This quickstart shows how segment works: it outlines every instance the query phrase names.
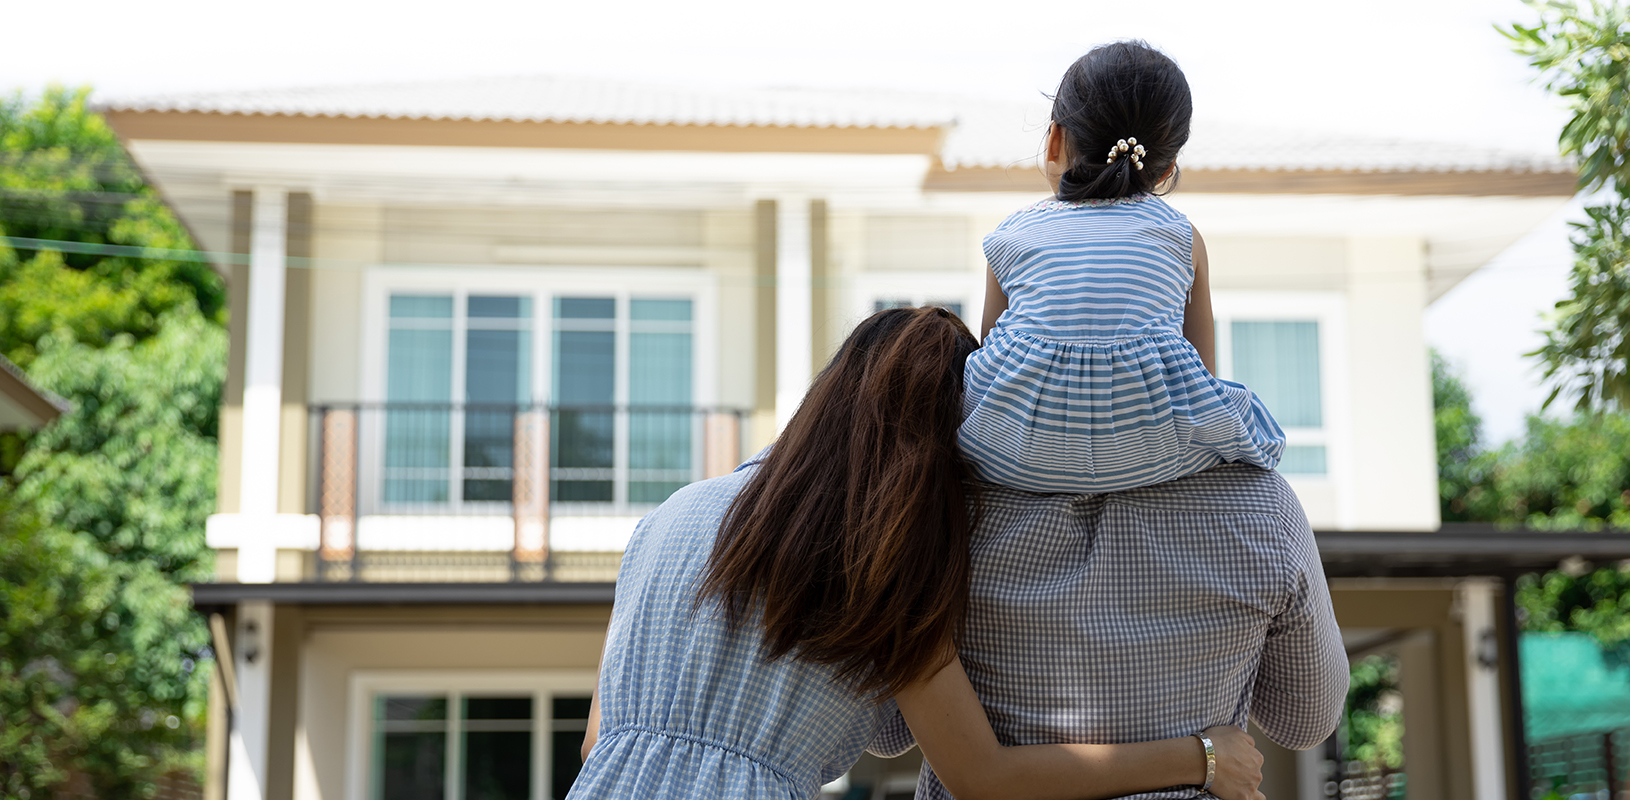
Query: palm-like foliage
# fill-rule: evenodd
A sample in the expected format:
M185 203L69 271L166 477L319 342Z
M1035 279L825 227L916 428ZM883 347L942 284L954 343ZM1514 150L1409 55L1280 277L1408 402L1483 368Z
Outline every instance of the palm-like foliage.
M1558 137L1561 153L1578 159L1580 190L1610 194L1610 202L1588 208L1589 222L1577 224L1573 244L1576 255L1570 296L1559 303L1550 317L1546 344L1529 355L1540 358L1553 390L1545 405L1567 395L1579 409L1630 408L1630 340L1630 272L1626 225L1630 223L1630 108L1630 10L1618 3L1593 0L1587 5L1571 2L1527 0L1541 14L1539 24L1529 27L1515 24L1501 31L1539 72L1546 87L1567 101L1573 115Z

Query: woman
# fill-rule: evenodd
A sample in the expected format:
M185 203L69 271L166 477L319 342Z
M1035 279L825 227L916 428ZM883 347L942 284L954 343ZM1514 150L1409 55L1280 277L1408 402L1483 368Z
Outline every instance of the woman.
M999 746L954 652L966 611L970 557L966 468L956 449L963 363L978 344L964 326L944 309L891 309L861 322L819 377L774 447L727 476L686 487L641 521L625 554L585 748L586 762L570 798L809 798L851 766L864 749L895 756L910 743L873 741L897 704L928 761L957 797L1102 798L1177 785L1207 783L1207 754L1199 736L1123 745ZM1211 728L1203 733L1215 746L1213 794L1226 800L1255 800L1261 757L1238 728Z

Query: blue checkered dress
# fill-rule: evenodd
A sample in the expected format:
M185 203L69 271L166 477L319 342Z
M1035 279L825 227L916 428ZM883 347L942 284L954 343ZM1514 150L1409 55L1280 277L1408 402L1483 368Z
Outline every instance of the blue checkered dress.
M1327 738L1339 720L1348 685L1348 667L1315 543L1296 496L1277 473L1232 463L1163 485L1097 496L1036 495L992 486L983 491L984 516L974 532L970 612L961 658L999 740L1006 745L1064 742L1117 743L1185 736L1219 724L1243 725L1249 715L1272 740L1292 748L1310 748ZM916 793L919 800L951 797L926 764ZM1144 799L1197 797L1197 786L1136 795ZM883 730L894 748L907 732L897 714Z
M1193 230L1187 219L1157 197L1144 195L1112 201L1077 203L1047 200L1013 214L984 240L989 265L1010 303L966 368L965 420L959 441L981 480L1035 492L1107 492L1155 484L1199 472L1226 461L1274 468L1283 453L1284 434L1258 397L1243 385L1213 377L1182 333L1185 305L1193 280Z
M631 540L619 571L614 609L599 681L601 724L598 740L569 796L573 800L599 799L808 798L849 769L869 745L881 755L899 755L913 744L903 726L880 737L881 723L897 714L892 701L876 706L834 682L831 669L790 658L765 663L760 653L761 629L752 623L732 632L709 605L693 611L695 591L725 511L755 469L751 464L733 474L685 487L641 521Z

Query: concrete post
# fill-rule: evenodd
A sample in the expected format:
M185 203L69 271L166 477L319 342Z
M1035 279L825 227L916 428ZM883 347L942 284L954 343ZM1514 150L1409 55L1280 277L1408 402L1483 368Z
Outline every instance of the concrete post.
M250 245L249 291L246 338L239 510L246 518L246 534L238 550L238 581L246 583L267 583L275 580L276 552L274 529L278 500L287 214L287 192L279 188L257 188L253 195L253 218Z
M778 431L784 428L808 389L812 373L812 267L810 202L804 197L784 197L777 201L776 260L776 425Z
M1474 800L1507 800L1501 700L1498 667L1498 645L1495 624L1495 583L1493 579L1478 578L1464 581L1456 588L1465 640L1465 664Z
M273 634L273 607L270 601L244 601L238 605L233 656L238 702L229 741L227 800L264 800L267 788L269 740L270 686Z

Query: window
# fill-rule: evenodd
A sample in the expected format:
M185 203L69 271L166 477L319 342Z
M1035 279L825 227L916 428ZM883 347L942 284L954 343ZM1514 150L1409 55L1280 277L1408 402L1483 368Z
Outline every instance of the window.
M420 506L472 502L509 502L512 473L511 448L515 406L530 402L530 346L531 302L529 297L472 295L457 303L452 295L395 294L390 297L387 360L383 501L396 506ZM455 396L467 405L455 407Z
M971 328L977 328L983 300L984 276L982 272L951 272L885 273L864 272L852 278L846 305L852 325L878 311L899 307L934 306L945 308L960 318Z
M1321 476L1328 474L1324 376L1324 366L1321 362L1320 321L1229 317L1217 314L1217 343L1219 370L1223 377L1243 383L1258 395L1286 433L1287 443L1278 471L1288 475Z
M369 693L367 797L371 800L530 800L565 797L582 766L579 752L591 702L587 693L485 689L477 691L375 691Z
M699 417L693 408L693 302L689 299L635 297L622 300L612 297L559 297L555 299L554 381L557 402L552 426L553 496L555 501L645 505L659 503L692 479L696 466Z
M473 291L387 293L383 428L378 500L386 513L443 513L461 508L504 514L512 496L515 414L539 397L551 397L551 499L597 514L615 507L638 511L662 501L699 474L702 419L697 410L695 294L625 294L618 292L505 293ZM534 351L534 329L550 334Z

